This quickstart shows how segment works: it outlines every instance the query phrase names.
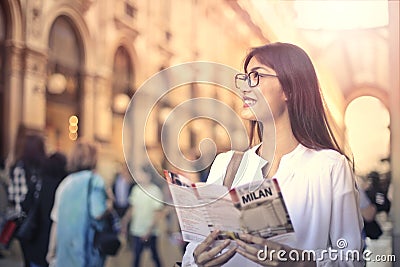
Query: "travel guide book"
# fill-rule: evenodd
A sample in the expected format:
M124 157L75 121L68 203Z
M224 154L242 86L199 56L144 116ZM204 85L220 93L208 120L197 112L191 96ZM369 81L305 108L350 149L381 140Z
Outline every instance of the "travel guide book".
M239 233L246 233L272 239L286 235L290 238L294 238L294 230L283 198L278 183L277 179L265 179L238 186L229 190L228 188L222 185L199 183L193 183L187 178L180 174L166 170L164 172L170 190L177 214L183 238L187 242L201 242L214 230L219 229L221 232L219 239L237 239Z

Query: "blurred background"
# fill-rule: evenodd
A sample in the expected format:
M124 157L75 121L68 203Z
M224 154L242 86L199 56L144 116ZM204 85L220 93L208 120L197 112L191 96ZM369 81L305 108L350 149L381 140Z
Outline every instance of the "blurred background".
M6 164L13 161L18 136L25 132L38 132L45 135L48 152L61 151L68 154L78 136L100 142L100 154L98 170L107 181L111 181L124 159L122 136L124 114L130 100L140 86L153 75L171 66L189 61L213 61L241 70L244 57L250 47L278 41L295 43L307 51L316 67L324 97L341 144L347 146L354 156L357 175L365 181L368 173L375 171L392 186L392 192L400 191L400 152L399 1L296 1L256 0L0 0L0 157ZM166 167L160 143L160 130L166 114L177 105L194 97L210 97L220 100L238 111L241 103L234 94L218 86L192 84L179 87L168 94L159 105L155 106L147 121L145 132L145 146L157 170ZM220 124L206 119L196 119L185 125L179 137L180 150L189 157L198 157L198 143L205 138L214 139L218 152L230 149L229 135ZM400 199L395 193L389 220L394 223L385 246L391 246L400 260ZM134 162L139 167L143 162Z

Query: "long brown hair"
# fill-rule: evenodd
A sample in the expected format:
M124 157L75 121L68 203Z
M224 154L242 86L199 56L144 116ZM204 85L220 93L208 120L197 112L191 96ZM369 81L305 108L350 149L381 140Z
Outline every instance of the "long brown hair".
M29 133L21 139L16 141L21 143L21 147L19 148L18 155L16 155L16 162L21 161L23 162L25 167L30 168L41 168L46 158L45 146L44 139L42 135Z
M247 73L247 67L251 59L254 57L261 63L275 70L283 90L287 98L288 112L293 133L298 142L307 147L313 149L333 149L344 155L345 155L338 143L329 124L324 106L316 73L311 61L307 54L300 48L292 44L284 43L273 43L251 49L244 61L244 69ZM256 136L261 140L261 130L260 124L252 121L250 132L250 144L254 144Z

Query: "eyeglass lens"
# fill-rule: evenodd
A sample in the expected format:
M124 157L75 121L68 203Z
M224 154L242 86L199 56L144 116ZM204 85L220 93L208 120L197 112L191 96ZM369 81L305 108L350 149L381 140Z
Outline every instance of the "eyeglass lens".
M242 89L246 87L254 87L258 85L259 81L259 74L256 72L251 72L247 74L237 74L235 77L235 82L236 88L241 89L242 87Z
M259 74L256 72L251 72L248 74L249 80L249 85L250 87L254 87L258 85L259 81Z
M241 89L242 87L242 89L246 86L248 86L248 83L247 78L248 80L247 74L237 74L235 77L235 85L237 89Z

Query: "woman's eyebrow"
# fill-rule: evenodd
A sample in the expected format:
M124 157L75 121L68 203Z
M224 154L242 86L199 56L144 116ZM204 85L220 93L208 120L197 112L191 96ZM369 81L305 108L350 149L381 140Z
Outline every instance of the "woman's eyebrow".
M251 71L264 70L268 72L269 72L269 70L263 67L262 67L258 66L260 67L255 67L250 70Z

